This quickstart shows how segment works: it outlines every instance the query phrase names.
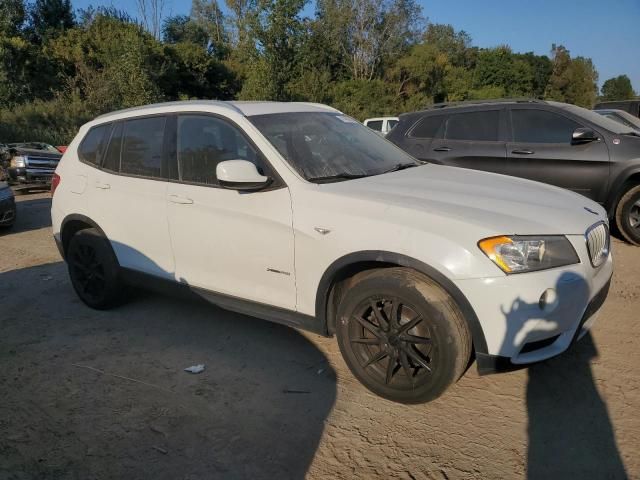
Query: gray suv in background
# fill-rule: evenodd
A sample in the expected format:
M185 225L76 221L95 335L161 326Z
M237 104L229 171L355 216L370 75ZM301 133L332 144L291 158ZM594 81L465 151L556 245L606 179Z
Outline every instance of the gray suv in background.
M584 108L557 102L533 100L496 100L492 101L437 104L426 110L400 115L400 122L390 133L387 138L418 159L427 162L487 171L539 181L572 190L602 204L625 238L634 245L640 245L640 134L632 129Z

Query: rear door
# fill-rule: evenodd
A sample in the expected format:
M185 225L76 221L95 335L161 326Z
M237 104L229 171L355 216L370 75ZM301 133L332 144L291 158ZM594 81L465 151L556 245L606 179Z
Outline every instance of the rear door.
M101 162L101 169L92 169L88 179L87 191L89 207L93 220L102 228L109 239L121 266L164 278L173 279L174 266L169 235L166 207L166 156L164 146L166 116L155 116L134 118L114 123L111 129L109 143Z
M604 139L598 141L580 145L572 145L572 134L577 128L590 126L579 122L574 119L560 113L533 107L515 107L510 110L512 130L512 141L507 144L507 150L510 162L508 174L558 186L574 191L599 202L605 202L609 173L609 154Z
M497 107L494 109L478 110L456 113L449 113L439 129L439 138L433 139L424 155L428 161L435 163L498 173L506 173L506 150L503 138L503 107Z

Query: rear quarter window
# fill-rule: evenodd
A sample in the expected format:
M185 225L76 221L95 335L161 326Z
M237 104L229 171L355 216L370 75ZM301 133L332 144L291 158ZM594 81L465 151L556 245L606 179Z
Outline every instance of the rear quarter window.
M105 124L93 127L92 127L85 136L78 149L78 157L84 162L92 165L97 166L101 160L101 156L108 140L107 135L109 131L111 124Z

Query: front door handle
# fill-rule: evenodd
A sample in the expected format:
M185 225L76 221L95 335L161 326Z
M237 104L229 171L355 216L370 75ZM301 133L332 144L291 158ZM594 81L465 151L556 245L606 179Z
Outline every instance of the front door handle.
M169 199L172 203L181 204L192 204L194 203L192 199L187 197L171 194L173 195L169 195Z
M96 180L95 185L96 188L105 190L110 189L110 184L102 183Z
M440 152L447 152L451 151L451 148L446 146L442 146L444 147L438 147L433 149L433 151Z
M534 151L526 149L516 149L518 150L514 150L510 153L514 154L521 155L530 155L535 153Z

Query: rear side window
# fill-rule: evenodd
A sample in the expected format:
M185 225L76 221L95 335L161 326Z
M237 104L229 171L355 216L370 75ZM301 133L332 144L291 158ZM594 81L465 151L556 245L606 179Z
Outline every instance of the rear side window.
M415 127L411 130L410 135L411 137L420 138L435 138L439 130L443 120L445 116L439 115L435 116L429 116L423 117Z
M254 149L236 127L223 120L211 116L201 115L182 115L178 118L177 151L179 177L181 181L213 185L217 185L216 168L219 162L229 160L247 160L253 162L262 172L262 166Z
M454 114L448 118L445 133L445 138L451 140L482 141L498 141L499 137L499 110L492 110L490 111L482 111Z
M373 130L378 131L382 131L382 129L383 121L381 120L377 121L371 121L367 123L367 126Z
M163 141L166 117L149 117L145 118L128 120L124 124L124 132L120 166L121 173L154 178L162 178Z
M569 144L572 139L572 135L576 128L582 126L574 121L563 116L549 111L530 109L515 109L511 112L513 131L513 138L514 142L525 143L546 143Z
M111 135L111 139L103 160L102 165L103 168L114 172L119 172L120 168L120 161L122 141L123 123L119 122L115 126Z
M399 122L398 120L388 120L388 130L392 130Z
M100 157L105 147L108 140L107 134L110 128L111 124L104 124L91 128L83 140L78 150L78 154L81 160L87 163L97 166L100 161Z

